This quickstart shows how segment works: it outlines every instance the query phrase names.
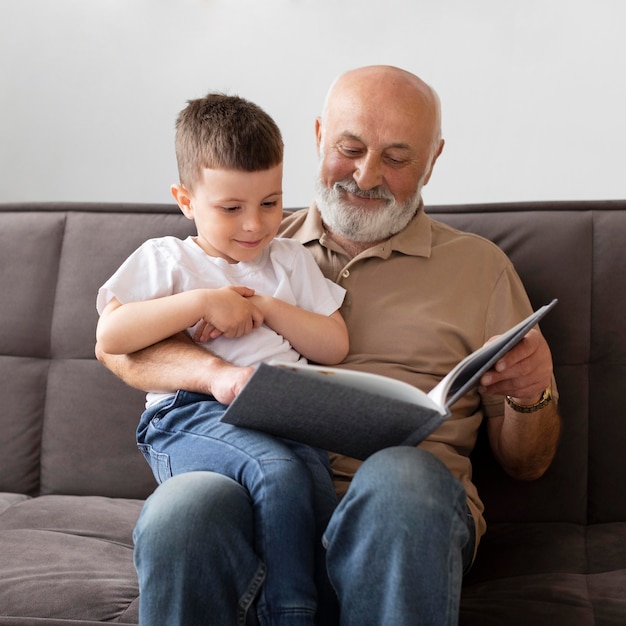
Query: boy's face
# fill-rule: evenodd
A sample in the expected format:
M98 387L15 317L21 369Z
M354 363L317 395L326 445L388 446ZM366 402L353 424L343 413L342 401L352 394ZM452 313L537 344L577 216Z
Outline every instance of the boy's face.
M204 169L192 192L180 185L173 185L172 193L185 216L195 221L198 234L197 242L209 256L220 257L231 263L251 260L257 257L275 236L282 220L282 163L270 169L254 172L226 169Z

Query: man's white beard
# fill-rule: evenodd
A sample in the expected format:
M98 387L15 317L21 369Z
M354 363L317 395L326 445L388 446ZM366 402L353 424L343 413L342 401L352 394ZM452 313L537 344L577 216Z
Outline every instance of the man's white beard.
M352 178L336 182L329 188L324 185L318 172L316 183L316 203L321 215L323 223L333 232L355 242L376 242L385 240L404 229L417 212L420 202L422 184L418 185L415 194L405 202L397 203L392 193L385 187L378 187L368 190L361 190ZM377 209L366 209L353 205L345 198L344 191L361 197L384 200L385 205Z

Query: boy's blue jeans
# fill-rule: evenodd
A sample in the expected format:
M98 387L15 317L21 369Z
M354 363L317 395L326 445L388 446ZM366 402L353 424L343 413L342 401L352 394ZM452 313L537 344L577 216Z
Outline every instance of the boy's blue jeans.
M464 488L438 459L417 447L386 448L367 459L357 472L348 491L335 510L325 532L326 566L339 600L339 614L330 599L320 599L322 612L315 622L321 626L414 626L457 625L462 576L471 563L474 549L474 524L468 510ZM144 626L206 625L222 626L254 624L255 614L251 607L263 566L254 545L254 519L250 496L237 482L208 471L179 475L161 485L148 500L135 527L135 559L140 585L140 623ZM260 624L271 624L260 614Z
M323 560L322 534L337 503L326 452L251 430L234 427L219 421L226 407L210 396L179 391L173 401L160 403L144 412L137 430L138 445L151 466L158 482L162 483L172 477L200 471L218 473L243 486L252 506L254 526L252 545L258 557L253 567L254 571L240 600L244 605L256 600L259 617L263 624L313 626L318 602L318 586L322 595L328 586ZM166 587L176 586L169 573L176 568L173 562L193 558L195 538L187 537L191 544L174 555L163 571ZM154 607L148 608L141 599L142 620L146 623L176 624L158 609L158 618L147 618ZM196 620L182 619L183 624L228 623L220 621L218 613ZM203 521L198 519L200 536L209 543L221 542L218 536L202 527ZM208 576L222 576L210 561L205 563ZM195 577L185 582L191 590L198 582ZM193 490L183 487L183 496L192 497ZM169 529L184 536L185 528ZM224 511L213 510L213 515L222 516ZM233 520L225 519L224 524L231 524ZM167 602L173 601L168 591ZM184 505L190 516L189 505Z

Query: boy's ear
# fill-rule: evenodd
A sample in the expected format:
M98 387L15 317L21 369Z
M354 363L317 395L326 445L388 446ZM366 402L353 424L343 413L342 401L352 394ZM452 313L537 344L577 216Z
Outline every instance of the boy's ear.
M175 184L171 186L170 191L182 212L188 219L192 220L194 219L191 194L182 184Z

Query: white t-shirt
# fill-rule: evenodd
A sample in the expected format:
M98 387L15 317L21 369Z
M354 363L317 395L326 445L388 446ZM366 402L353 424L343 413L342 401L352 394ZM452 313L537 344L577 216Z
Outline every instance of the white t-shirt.
M229 263L224 259L207 255L191 236L184 240L174 237L163 237L147 241L131 255L99 290L97 298L97 309L100 314L113 297L123 304L162 297L198 288L216 288L226 285L242 285L254 289L256 293L275 297L299 307L323 315L329 315L340 308L346 290L324 277L310 252L294 239L276 238L254 260L247 262ZM237 339L220 337L204 344L211 352L236 365L251 366L273 358L291 362L302 359L285 338L265 325ZM172 395L175 390L148 393L147 407ZM193 329L188 329L188 334L193 335Z

